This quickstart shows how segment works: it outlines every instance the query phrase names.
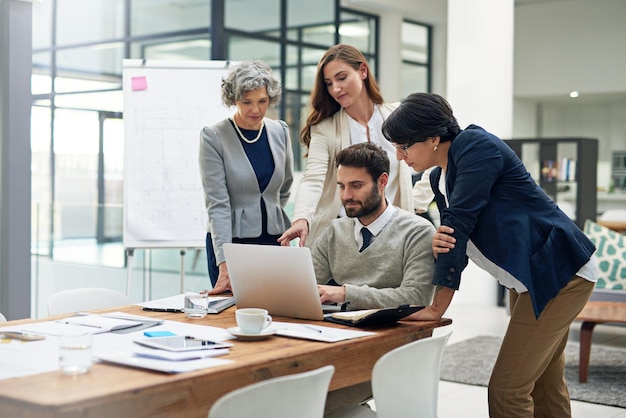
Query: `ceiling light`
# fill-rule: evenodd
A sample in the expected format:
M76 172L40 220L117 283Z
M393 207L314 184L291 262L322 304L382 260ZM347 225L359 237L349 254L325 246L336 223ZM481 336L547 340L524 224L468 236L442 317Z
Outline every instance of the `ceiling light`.
M577 91L573 91L569 93L569 95L571 98L575 98L579 97L579 92Z

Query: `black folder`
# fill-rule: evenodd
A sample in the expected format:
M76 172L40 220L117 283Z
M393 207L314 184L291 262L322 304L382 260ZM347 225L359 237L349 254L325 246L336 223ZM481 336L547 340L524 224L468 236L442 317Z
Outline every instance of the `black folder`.
M402 305L395 308L386 308L357 311L338 312L325 316L324 320L326 321L354 327L373 327L390 325L407 316L424 308L424 306L414 305Z

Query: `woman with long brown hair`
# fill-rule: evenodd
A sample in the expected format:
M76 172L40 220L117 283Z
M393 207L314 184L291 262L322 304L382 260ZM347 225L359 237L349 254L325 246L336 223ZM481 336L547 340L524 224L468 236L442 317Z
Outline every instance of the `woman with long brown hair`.
M338 44L328 49L318 63L314 85L311 96L311 109L305 124L300 133L300 140L307 149L307 161L305 173L297 190L291 227L278 239L284 245L288 245L294 238L300 238L299 246L312 246L321 233L330 223L332 219L343 215L343 210L337 190L335 156L341 150L353 144L364 142L372 142L382 147L388 154L392 163L386 193L391 204L413 212L411 170L406 166L397 162L395 149L385 140L381 130L382 123L398 105L385 102L365 57L357 48L344 44Z

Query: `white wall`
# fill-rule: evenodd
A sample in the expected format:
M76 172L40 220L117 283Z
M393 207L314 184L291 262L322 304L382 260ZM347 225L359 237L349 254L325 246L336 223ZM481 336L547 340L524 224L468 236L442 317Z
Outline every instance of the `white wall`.
M532 96L562 95L577 89L582 94L593 93L626 92L626 55L624 51L624 39L626 39L626 3L622 0L571 0L565 1L530 3L526 5L518 5L515 9L515 77L514 90L516 98Z
M524 100L516 99L513 103L513 137L522 138L532 138L538 136L537 117L537 103L532 100Z
M599 166L609 170L611 151L626 149L626 59L623 42L626 37L626 2L622 0L603 0L597 1L572 0L559 2L534 3L515 7L515 24L514 131L514 137L558 137L569 136L597 138L599 142ZM567 99L568 93L574 90L579 91L581 99ZM599 173L598 179L606 183L607 173ZM609 187L600 183L599 187ZM591 102L585 97L592 97Z
M623 45L626 33L626 0L568 0L549 2L516 2L514 21L513 137L522 138L542 136L580 136L597 138L599 142L599 165L608 168L611 151L626 149L626 56ZM433 91L447 97L447 26L446 19L447 1L431 0L427 3L396 0L342 0L343 5L381 15L381 68L377 76L385 96L395 100L398 95L397 71L394 67L394 57L399 57L398 45L393 43L393 37L397 32L398 16L433 24ZM582 105L566 97L571 90L578 90L582 97L595 94L594 102ZM602 172L598 179L607 178Z

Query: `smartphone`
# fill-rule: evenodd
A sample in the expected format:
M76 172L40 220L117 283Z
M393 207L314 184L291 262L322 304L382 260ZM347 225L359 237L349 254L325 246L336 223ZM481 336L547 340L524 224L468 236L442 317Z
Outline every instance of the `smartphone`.
M178 352L210 349L214 349L232 347L232 344L223 342L218 342L206 339L198 338L191 336L170 336L166 337L154 337L135 340L135 343L143 345L148 347Z

